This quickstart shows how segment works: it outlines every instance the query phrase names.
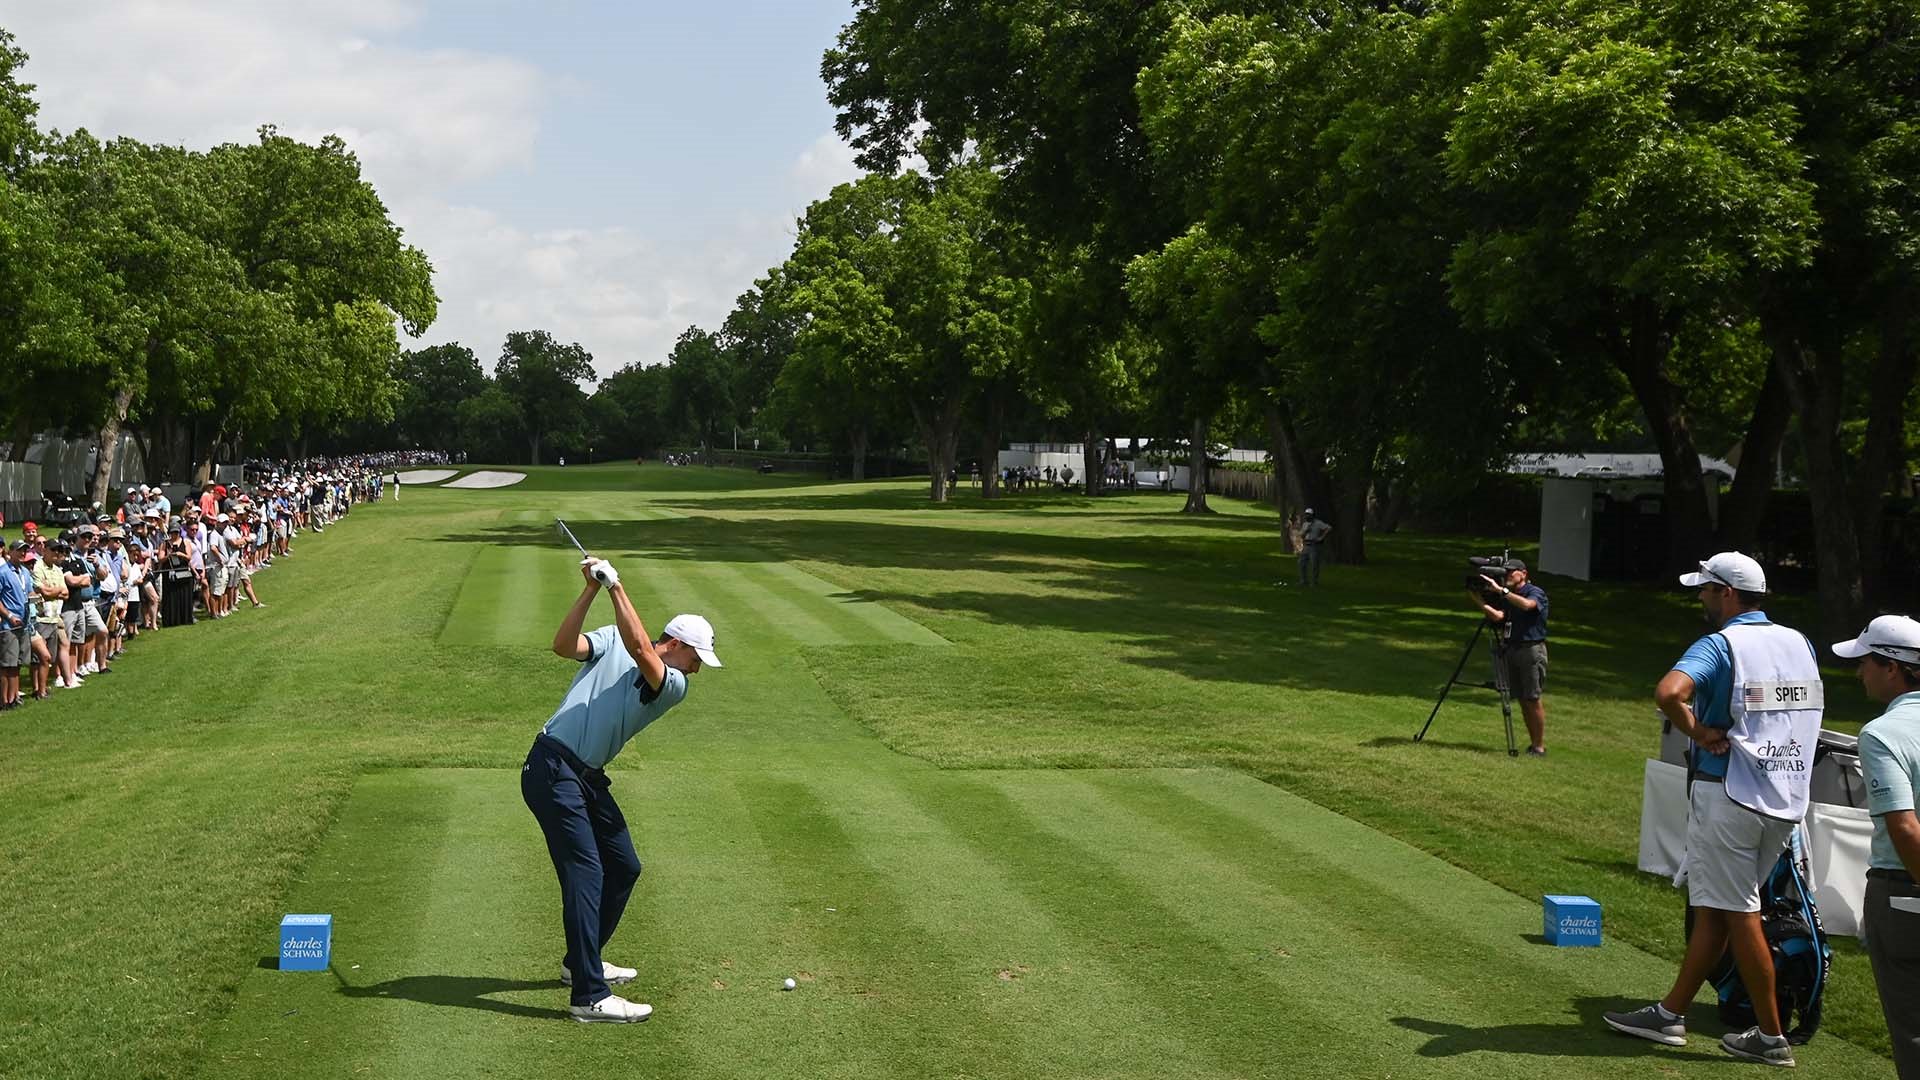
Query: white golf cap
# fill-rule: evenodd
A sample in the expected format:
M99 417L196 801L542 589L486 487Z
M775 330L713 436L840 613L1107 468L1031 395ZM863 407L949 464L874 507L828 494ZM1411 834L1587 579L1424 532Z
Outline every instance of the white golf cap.
M1883 615L1873 619L1857 638L1832 645L1835 654L1843 658L1854 659L1874 653L1890 659L1906 663L1920 663L1920 622L1911 617L1899 615Z
M1759 563L1749 556L1736 552L1723 552L1699 563L1700 572L1684 574L1679 579L1681 584L1696 588L1711 583L1723 585L1743 592L1766 593L1765 574Z
M700 615L683 613L670 620L664 628L663 633L694 648L702 664L716 668L724 667L714 652L714 630L709 620Z

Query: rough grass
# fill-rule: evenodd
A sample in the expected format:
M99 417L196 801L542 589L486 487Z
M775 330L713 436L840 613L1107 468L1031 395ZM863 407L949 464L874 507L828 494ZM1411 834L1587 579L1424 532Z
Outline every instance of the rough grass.
M11 898L0 926L0 1076L559 1075L598 1060L646 1075L733 1075L766 1067L809 1075L1538 1075L1714 1067L1594 1032L1596 1010L1662 992L1680 947L1680 897L1633 869L1641 761L1655 746L1650 685L1699 629L1684 594L1549 581L1555 612L1547 761L1507 760L1491 695L1467 691L1443 711L1426 745L1409 742L1473 624L1456 591L1461 556L1485 544L1430 537L1377 538L1367 568L1332 567L1317 594L1273 585L1291 573L1257 507L1185 519L1176 500L1038 495L929 508L913 484L816 485L740 472L611 465L532 470L526 483L492 492L419 489L354 515L257 580L269 609L140 641L116 674L2 720L9 768L0 771L0 876ZM614 769L649 868L622 939L662 1015L635 1033L558 1023L551 875L517 792L518 761L571 669L541 649L575 584L549 519L558 513L618 562L649 619L697 606L715 617L728 670L701 674L688 705L642 737ZM1838 1076L1885 1073L1885 1037L1865 961L1849 943L1840 959L1826 1030L1802 1059ZM339 978L261 971L281 912L314 908L340 915ZM1588 892L1606 904L1608 947L1574 955L1532 944L1539 893ZM1839 681L1830 697L1856 722L1870 714ZM762 992L797 971L807 993ZM1243 777L1263 778L1370 830Z

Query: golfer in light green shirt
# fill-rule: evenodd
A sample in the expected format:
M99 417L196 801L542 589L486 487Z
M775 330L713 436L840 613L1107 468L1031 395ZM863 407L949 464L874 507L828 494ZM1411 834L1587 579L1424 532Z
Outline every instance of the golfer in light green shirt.
M1874 827L1865 897L1863 938L1874 972L1900 1078L1920 1078L1920 883L1920 819L1916 819L1916 788L1920 788L1920 620L1890 614L1874 619L1856 639L1832 646L1837 656L1860 660L1859 679L1870 698L1888 704L1884 713L1861 730L1858 747L1868 787L1868 808Z

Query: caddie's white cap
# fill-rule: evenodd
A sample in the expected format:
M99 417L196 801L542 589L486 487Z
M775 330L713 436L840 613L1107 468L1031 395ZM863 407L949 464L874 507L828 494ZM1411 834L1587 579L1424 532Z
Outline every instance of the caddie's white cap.
M724 667L714 652L714 630L709 620L700 615L683 613L670 620L664 628L663 633L694 648L702 664L716 668Z
M1873 619L1857 638L1833 644L1832 648L1835 654L1843 658L1854 659L1873 653L1904 663L1920 663L1920 622L1911 617L1899 615L1883 615Z
M1678 579L1682 585L1697 587L1711 583L1720 584L1743 592L1766 593L1765 574L1759 563L1751 557L1737 552L1723 552L1699 563L1700 572L1684 574Z

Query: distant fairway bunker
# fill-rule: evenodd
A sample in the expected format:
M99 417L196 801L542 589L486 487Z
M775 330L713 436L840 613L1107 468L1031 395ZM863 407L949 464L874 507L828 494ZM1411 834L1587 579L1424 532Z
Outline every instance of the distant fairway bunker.
M477 489L488 489L506 487L517 484L526 479L526 473L508 471L480 470L468 474L445 484L446 488Z
M558 968L557 889L512 769L402 769L364 774L286 904L333 911L338 929L332 974L250 970L208 1050L208 1076L293 1078L350 1075L545 1075L560 1054L573 1075L619 1069L663 1076L819 1075L1352 1076L1628 1076L1725 1068L1704 1022L1686 1050L1655 1048L1599 1029L1594 1016L1659 990L1672 965L1616 942L1592 951L1537 945L1538 905L1333 812L1236 773L1218 770L937 771L911 763L789 770L647 762L643 747L612 771L646 871L609 955L642 971L629 996L657 1006L651 1023L604 1037L566 1022ZM1825 1037L1801 1051L1823 1076L1881 1076L1886 1061Z
M457 475L459 470L449 469L429 469L425 470L413 470L396 474L397 482L408 485L421 485L436 484Z

